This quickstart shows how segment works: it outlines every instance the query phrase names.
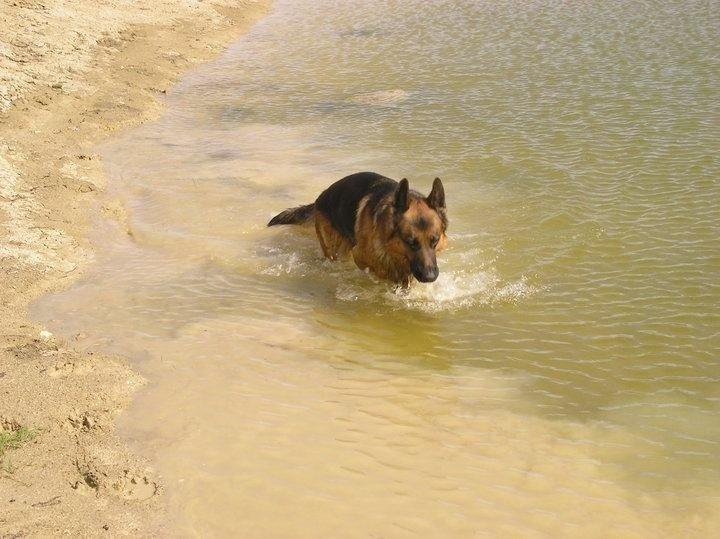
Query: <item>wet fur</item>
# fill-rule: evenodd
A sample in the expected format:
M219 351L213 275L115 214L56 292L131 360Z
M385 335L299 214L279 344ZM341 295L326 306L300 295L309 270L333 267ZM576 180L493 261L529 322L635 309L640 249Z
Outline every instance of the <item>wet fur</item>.
M350 253L359 269L368 269L378 277L406 286L413 280L414 272L423 279L434 280L437 276L436 254L445 248L447 241L446 232L448 224L442 182L437 178L428 197L409 189L407 179L399 182L372 172L364 172L347 176L326 189L314 203L285 210L271 220L267 226L283 224L309 224L314 221L317 237L325 256L333 261Z

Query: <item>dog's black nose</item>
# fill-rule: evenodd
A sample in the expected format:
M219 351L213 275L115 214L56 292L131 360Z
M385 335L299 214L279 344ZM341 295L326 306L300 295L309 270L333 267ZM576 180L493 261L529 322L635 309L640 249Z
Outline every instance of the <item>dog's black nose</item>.
M426 283L432 282L436 280L439 274L438 266L433 267L427 267L420 269L421 270L414 274L418 281Z

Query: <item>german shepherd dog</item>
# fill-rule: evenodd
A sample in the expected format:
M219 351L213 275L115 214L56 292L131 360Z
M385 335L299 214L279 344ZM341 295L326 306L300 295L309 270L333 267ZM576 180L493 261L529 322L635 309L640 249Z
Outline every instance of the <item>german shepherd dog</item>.
M440 178L435 179L430 194L426 197L409 188L408 179L396 181L373 172L361 172L342 178L321 193L314 203L287 209L271 219L267 226L314 223L318 239L325 257L334 260L350 252L358 268L367 269L379 277L407 287L414 278L421 282L434 282L439 274L436 256L446 245L447 218L444 189Z

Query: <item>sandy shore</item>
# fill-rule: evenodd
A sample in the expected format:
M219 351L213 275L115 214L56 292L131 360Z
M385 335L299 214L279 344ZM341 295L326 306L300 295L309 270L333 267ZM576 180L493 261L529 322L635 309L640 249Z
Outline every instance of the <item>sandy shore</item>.
M38 295L70 285L94 258L86 234L105 183L101 161L92 148L111 132L137 124L157 115L161 106L157 99L188 66L213 56L266 11L269 1L215 0L161 0L149 3L126 0L0 0L0 295L0 435L11 436L25 426L34 435L0 455L0 536L131 534L150 535L163 529L163 482L150 464L131 454L115 435L114 420L144 381L120 358L84 353L73 347L82 334L66 342L29 320L26 308ZM106 202L101 211L122 218L122 207Z

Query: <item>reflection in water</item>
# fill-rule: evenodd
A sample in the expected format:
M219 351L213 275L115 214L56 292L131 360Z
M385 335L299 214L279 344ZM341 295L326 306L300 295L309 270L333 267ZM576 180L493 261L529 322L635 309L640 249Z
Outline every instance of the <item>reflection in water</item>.
M514 2L322 2L278 2L275 11L221 58L189 74L170 94L165 117L110 142L103 150L114 192L128 207L131 239L108 223L99 224L97 268L73 289L41 301L35 312L59 331L87 333L86 345L127 353L152 382L122 421L128 437L159 464L183 533L224 535L240 529L252 536L394 535L718 535L720 436L719 410L720 232L717 141L720 137L716 30L702 3L530 2L520 10ZM344 263L325 262L311 233L264 228L269 216L290 205L312 201L331 181L361 169L409 179L425 192L436 175L443 177L448 197L451 239L438 282L400 292Z

